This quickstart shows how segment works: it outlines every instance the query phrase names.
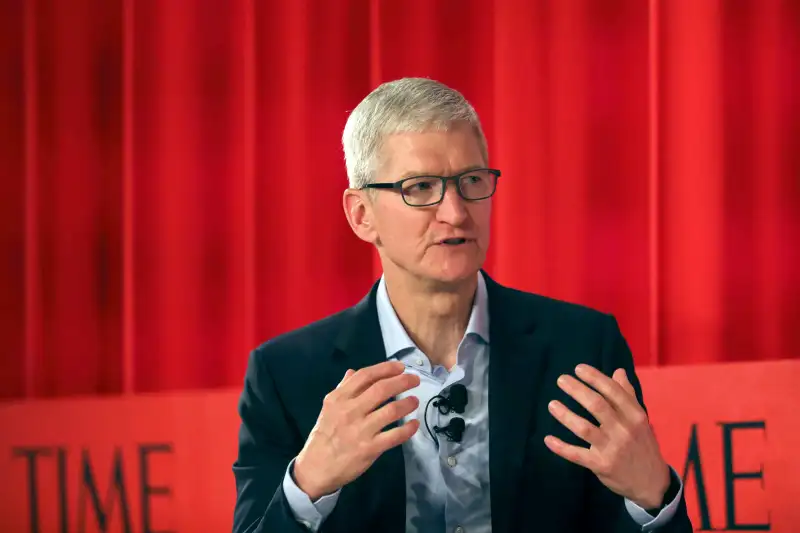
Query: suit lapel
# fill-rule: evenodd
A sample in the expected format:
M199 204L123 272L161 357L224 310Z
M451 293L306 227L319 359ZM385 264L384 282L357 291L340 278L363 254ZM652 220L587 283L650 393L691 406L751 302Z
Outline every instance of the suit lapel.
M537 328L529 305L523 305L522 294L501 286L486 276L490 315L489 409L490 437L490 476L492 523L494 531L511 531L512 515L517 505L518 486L520 482L527 440L533 429L533 414L535 406L536 391L540 389L547 362L545 329Z
M380 531L403 533L405 526L406 493L405 481L405 468L402 447L398 446L381 455L363 475L343 489L336 509L342 509L330 516L332 522L341 524L341 530L362 530L354 527L354 521L362 521L365 530L380 523ZM356 370L386 361L386 354L377 313L376 299L378 283L375 283L367 296L354 307L346 311L350 316L336 340L336 348L331 359L329 382L331 391L339 383L348 369ZM330 531L340 531L338 527L331 527ZM395 422L385 429L398 426Z

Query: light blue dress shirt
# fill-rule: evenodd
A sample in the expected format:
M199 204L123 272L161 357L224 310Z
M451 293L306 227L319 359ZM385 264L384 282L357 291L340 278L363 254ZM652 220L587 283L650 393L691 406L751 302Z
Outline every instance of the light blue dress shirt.
M441 366L432 366L430 360L411 340L392 307L383 278L379 284L376 301L380 326L387 357L396 358L405 364L406 372L418 375L422 379L419 386L402 394L399 398L413 395L419 398L419 409L403 418L404 424L416 417L420 422L420 430L402 445L406 479L406 531L410 533L491 533L491 514L489 476L489 438L488 371L490 346L489 331L488 297L484 277L479 272L478 287L466 332L458 347L456 365L449 370ZM434 426L445 426L453 416L464 417L466 428L461 442L449 442L444 435L435 435L439 442L439 450L425 427L425 411L430 399L458 382L467 388L468 403L464 415L442 415L431 405L427 411L427 421L432 432ZM291 475L293 460L284 477L283 488L295 518L310 531L316 532L335 507L339 491L312 502L306 494L298 488ZM671 519L679 504L683 487L676 498L655 518L627 499L624 503L630 515L646 532L653 531Z

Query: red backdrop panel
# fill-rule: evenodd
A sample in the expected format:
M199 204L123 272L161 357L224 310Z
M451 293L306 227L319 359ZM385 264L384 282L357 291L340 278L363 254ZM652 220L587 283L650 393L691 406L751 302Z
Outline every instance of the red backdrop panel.
M235 494L231 467L236 455L238 390L216 392L163 394L105 399L36 401L0 406L0 426L11 429L0 434L0 522L5 533L64 531L106 532L139 531L230 531ZM682 366L639 370L649 414L667 461L684 477L687 503L695 530L738 531L768 530L778 533L794 533L800 516L795 500L800 488L798 449L800 437L796 422L796 407L800 401L800 361Z

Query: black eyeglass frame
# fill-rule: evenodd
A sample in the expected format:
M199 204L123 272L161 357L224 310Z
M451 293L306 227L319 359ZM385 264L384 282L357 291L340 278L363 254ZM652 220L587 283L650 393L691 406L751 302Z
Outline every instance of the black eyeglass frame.
M417 175L404 178L396 182L380 183L371 183L362 187L362 189L390 189L399 190L405 204L414 207L426 207L437 205L443 201L447 186L448 181L454 181L456 185L456 189L460 197L466 201L474 202L484 200L494 195L497 188L497 182L501 174L500 170L488 168L473 168L449 177L430 175ZM442 181L442 185L440 198L434 202L423 204L412 204L408 202L403 191L403 184L409 180L422 179L427 178L437 178ZM494 176L494 183L490 194L479 198L468 198L462 193L460 182L461 178L478 171L486 171Z

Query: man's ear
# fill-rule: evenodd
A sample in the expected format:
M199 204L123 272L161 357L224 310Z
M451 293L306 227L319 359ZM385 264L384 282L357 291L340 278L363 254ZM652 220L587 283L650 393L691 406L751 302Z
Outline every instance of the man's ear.
M378 237L374 221L374 206L366 191L351 189L345 189L343 196L343 206L347 220L351 228L358 237L363 240L370 243L375 243Z

